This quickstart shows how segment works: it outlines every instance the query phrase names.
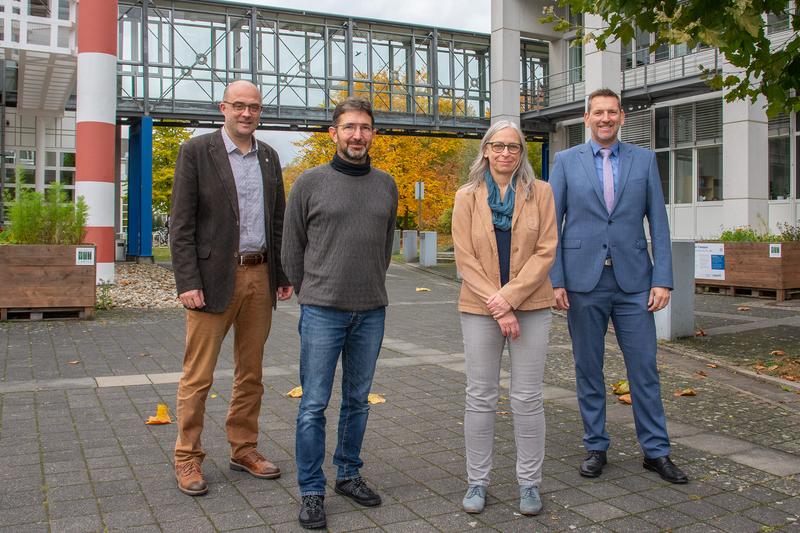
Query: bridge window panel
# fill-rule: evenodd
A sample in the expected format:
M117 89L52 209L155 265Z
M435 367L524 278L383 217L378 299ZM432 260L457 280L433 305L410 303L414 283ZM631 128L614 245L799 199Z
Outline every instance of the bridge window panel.
M157 9L153 8L148 18L148 60L150 64L163 64L168 65L172 63L171 43L172 29L169 23L169 11Z
M698 201L718 201L723 199L723 193L722 189L723 177L722 171L723 167L722 154L722 146L714 146L697 149L698 173L698 188L697 197Z
M451 69L450 60L451 56L449 48L439 47L437 51L437 81L440 86L448 87L452 87L453 85L451 77Z
M314 35L315 36L309 36L308 43L308 73L312 76L320 78L324 78L326 76L325 65L325 53L326 45L323 37Z
M331 80L329 83L330 90L329 91L329 97L331 101L330 107L332 108L341 101L342 101L347 97L348 93L348 85L347 81L343 80Z
M262 95L262 102L264 106L276 106L277 104L278 87L277 82L277 76L271 75L258 75L258 83L260 91Z
M250 53L250 39L252 34L249 22L249 18L240 18L230 17L230 32L227 39L228 47L228 55L231 59L230 68L234 70L242 70L249 71L251 68Z
M393 76L393 82L400 84L409 83L407 69L410 53L410 45L405 43L393 43L392 47L391 64Z
M142 98L144 82L142 75L143 67L132 65L118 64L118 71L117 92L118 96L133 98Z
M334 35L329 34L328 45L328 56L329 76L336 78L347 78L347 51L346 36L343 31L337 31Z
M429 62L430 53L428 39L422 40L418 38L415 40L414 51L414 70L415 68L414 79L410 80L410 82L416 85L428 85L430 82Z
M279 37L279 69L282 74L295 76L304 72L304 68L306 55L306 37L298 32L294 32L290 34L282 28Z
M308 95L306 103L306 107L313 108L321 108L325 106L326 102L326 93L323 88L309 87L308 90ZM321 87L325 86L320 83Z
M257 32L257 38L258 57L257 66L259 71L276 72L276 39L275 22L271 21L259 20L259 25L256 30Z
M208 65L212 61L221 68L225 68L225 50L224 41L226 33L225 17L181 10L175 10L173 25L175 34L174 39L175 44L174 57L175 64L181 66Z
M416 87L414 95L414 108L412 111L413 114L420 115L418 114L427 115L432 114L432 98L431 89L426 87Z
M142 18L141 9L137 6L120 6L119 11L120 13L118 25L118 59L123 61L142 62L141 44L142 46Z
M694 167L693 160L693 149L681 149L674 152L674 191L676 204L689 204L693 202L693 171Z
M353 30L352 50L353 56L352 58L353 78L363 80L372 79L369 64L369 36L368 32Z

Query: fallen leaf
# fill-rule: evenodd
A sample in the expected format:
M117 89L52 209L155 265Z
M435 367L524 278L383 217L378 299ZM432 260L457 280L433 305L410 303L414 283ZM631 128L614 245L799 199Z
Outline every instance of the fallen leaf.
M68 361L67 364L73 365L78 364L81 362L78 360L71 360L73 361Z
M678 397L685 396L696 396L696 392L691 388L685 388L683 389L679 389L675 391L674 396Z
M767 369L765 368L767 367L760 363L757 363L753 365L753 367L756 371L760 373L761 371Z
M507 415L512 414L508 411L497 411L496 414L501 415Z
M698 329L695 333L695 336L702 337L707 336L706 332L702 329Z
M298 398L302 397L302 386L297 386L291 390L285 395L292 398Z
M428 292L432 291L428 288L424 287L417 287L416 290L416 292Z
M773 371L777 369L779 365L772 365L766 368L767 371Z
M714 363L707 363L706 366L710 368L718 368L718 365Z
M783 379L794 382L800 381L800 377L792 375L782 375L784 376L779 376Z
M619 401L628 405L632 405L632 401L631 396L630 394L623 394L618 397Z
M627 380L621 380L611 385L613 393L617 395L624 395L630 393L630 389L629 384Z
M154 416L150 416L146 422L146 424L154 425L163 424L171 424L172 422L167 405L162 403L157 404L156 415Z
M369 395L368 393L368 403L371 404L377 404L384 403L387 401L386 400L382 395L374 393L370 393Z
M140 358L141 357L145 357L150 356L150 354L145 352L141 352L143 353L139 353Z
M786 355L784 351L780 350L773 350L775 351L771 351L770 354L772 356L782 356Z
M709 377L708 376L708 374L704 371L701 370L694 373L698 374L697 375L703 378Z
M215 393L213 393L209 396L213 399L218 397L219 396Z
M736 308L738 309L736 310L741 311L750 311L751 309L750 307L746 306L740 306Z

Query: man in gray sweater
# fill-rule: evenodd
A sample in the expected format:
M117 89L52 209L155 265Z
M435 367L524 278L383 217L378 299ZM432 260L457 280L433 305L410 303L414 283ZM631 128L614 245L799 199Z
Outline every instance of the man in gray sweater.
M300 380L303 391L296 425L296 457L299 487L302 501L298 522L306 529L326 528L324 501L326 479L322 468L325 452L325 410L329 402L338 360L342 359L342 395L336 448L333 461L337 468L335 491L365 506L380 506L381 497L367 486L359 472L363 464L360 454L369 411L368 398L384 333L385 308L388 302L384 279L390 262L398 199L396 183L387 173L371 167L368 152L374 138L374 120L370 103L362 98L351 97L336 105L329 133L337 148L332 162L306 171L296 181L290 193L285 216L282 260L284 271L294 287L301 307L299 330L301 339Z

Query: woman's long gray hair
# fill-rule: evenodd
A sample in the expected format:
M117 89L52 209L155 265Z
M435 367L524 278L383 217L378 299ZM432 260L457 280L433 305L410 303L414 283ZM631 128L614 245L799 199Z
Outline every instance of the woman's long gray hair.
M476 188L484 179L485 173L489 168L488 161L484 154L487 145L494 135L503 129L510 128L516 132L522 147L519 155L520 159L519 166L515 169L516 183L515 193L522 194L528 199L532 190L532 185L535 175L528 158L528 150L524 135L519 126L514 122L506 120L501 120L492 124L482 139L479 152L470 168L465 188Z

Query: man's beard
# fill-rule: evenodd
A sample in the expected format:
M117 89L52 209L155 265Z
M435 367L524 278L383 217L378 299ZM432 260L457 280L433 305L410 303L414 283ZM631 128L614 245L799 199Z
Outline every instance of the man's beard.
M348 159L356 161L360 161L366 158L368 154L365 144L352 147L348 145L344 152ZM354 148L359 150L358 153L354 151Z

